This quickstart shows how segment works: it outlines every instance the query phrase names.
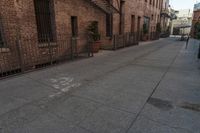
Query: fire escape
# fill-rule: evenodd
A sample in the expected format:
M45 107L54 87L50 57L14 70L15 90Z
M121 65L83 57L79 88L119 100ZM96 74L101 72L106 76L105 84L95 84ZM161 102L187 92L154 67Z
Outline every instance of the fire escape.
M111 0L87 0L91 2L91 4L92 4L106 13L109 14L119 13L120 11L116 8L113 6L112 2L109 1Z
M122 34L124 33L125 17L125 13L124 15L125 9L125 1L127 0L88 0L92 5L100 9L106 13L106 14L110 14L111 15L117 13L121 16L120 17L119 22L120 20L119 29L119 33Z

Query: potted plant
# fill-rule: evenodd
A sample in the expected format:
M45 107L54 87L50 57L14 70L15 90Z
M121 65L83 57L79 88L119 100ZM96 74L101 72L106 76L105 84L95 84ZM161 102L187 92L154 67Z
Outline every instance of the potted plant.
M161 33L161 25L162 24L158 23L156 25L156 31L159 33Z
M87 31L89 42L93 45L91 46L92 52L97 53L99 51L101 44L99 31L98 33L98 22L96 21L92 21L94 22L90 22L92 23L88 26Z
M161 38L160 37L160 35L162 28L161 30L161 25L162 24L158 23L156 25L156 31L157 39Z
M195 38L199 40L200 38L200 23L198 21L195 25Z
M143 24L143 38L142 36L143 40L143 41L147 41L148 39L148 34L149 30L148 29L148 25L147 24Z

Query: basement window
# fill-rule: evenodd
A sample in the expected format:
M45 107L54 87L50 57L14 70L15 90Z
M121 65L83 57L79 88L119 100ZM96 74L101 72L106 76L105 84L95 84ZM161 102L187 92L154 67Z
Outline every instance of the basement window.
M51 0L34 0L35 11L36 17L37 30L38 34L38 39L39 43L52 42L54 42L56 40L55 35L56 37L55 30L55 23L54 10L53 1Z

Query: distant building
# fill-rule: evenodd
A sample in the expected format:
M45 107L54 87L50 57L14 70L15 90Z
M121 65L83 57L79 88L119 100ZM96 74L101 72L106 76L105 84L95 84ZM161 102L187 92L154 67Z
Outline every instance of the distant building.
M199 10L200 10L200 3L198 3L194 5L194 11Z
M171 34L190 34L192 22L192 14L193 14L191 10L189 9L181 9L183 10L178 10L176 13L177 19L172 21Z
M170 0L163 0L161 14L161 30L162 28L161 33L161 37L165 37L169 36L169 29L170 17L169 6L170 8L169 1Z

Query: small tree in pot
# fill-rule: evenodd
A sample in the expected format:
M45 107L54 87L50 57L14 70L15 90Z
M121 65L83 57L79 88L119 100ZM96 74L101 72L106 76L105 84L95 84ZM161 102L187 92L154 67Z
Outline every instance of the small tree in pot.
M161 25L162 24L158 23L156 25L156 31L157 33L161 33Z
M161 25L162 24L158 23L156 25L156 39L159 39L160 38L160 34L162 29L161 30Z
M90 25L88 26L87 31L89 42L92 43L92 48L91 46L92 52L97 53L99 51L101 44L100 39L100 35L98 31L98 22L96 21L92 21Z

